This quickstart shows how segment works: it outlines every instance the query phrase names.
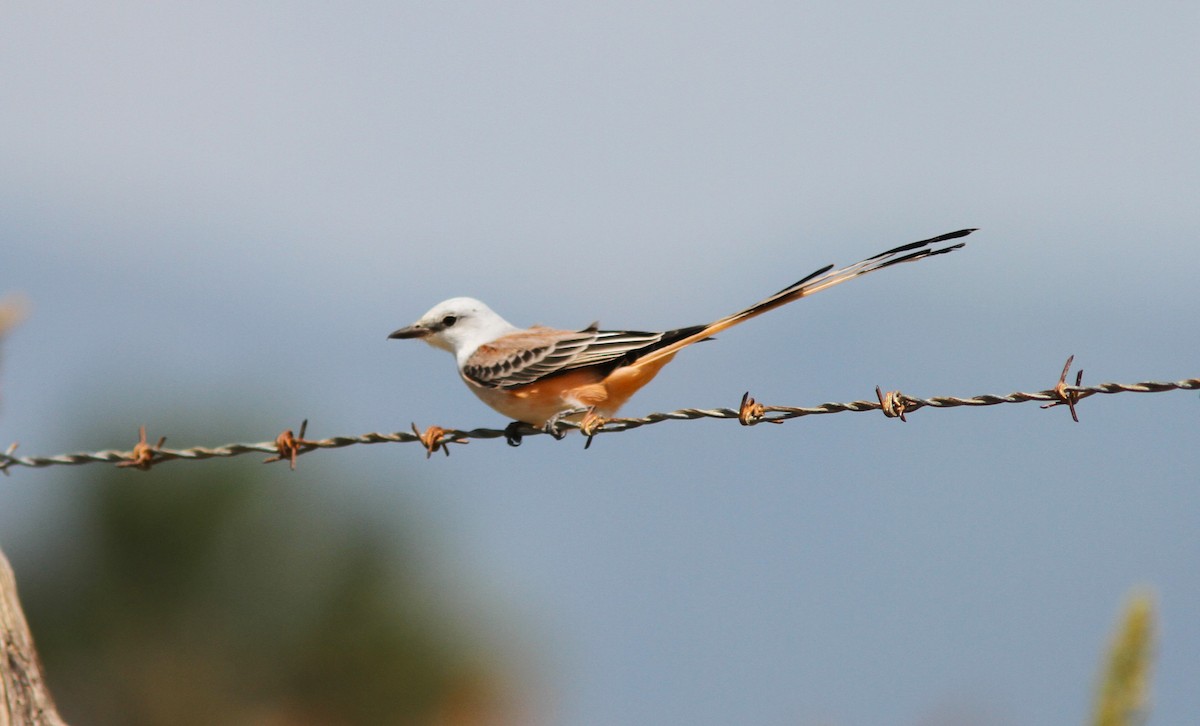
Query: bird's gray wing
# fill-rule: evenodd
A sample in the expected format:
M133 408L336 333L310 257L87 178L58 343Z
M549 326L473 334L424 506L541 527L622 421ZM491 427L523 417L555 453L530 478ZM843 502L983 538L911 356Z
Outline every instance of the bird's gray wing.
M462 376L479 385L497 388L510 388L525 385L562 372L592 366L603 366L616 364L660 343L666 334L661 332L615 331L600 331L594 326L578 331L560 330L536 326L529 329L507 335L479 347L462 366Z

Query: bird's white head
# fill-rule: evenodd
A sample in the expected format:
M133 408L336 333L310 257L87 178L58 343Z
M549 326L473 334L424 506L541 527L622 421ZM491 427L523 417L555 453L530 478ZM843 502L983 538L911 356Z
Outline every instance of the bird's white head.
M518 330L483 303L472 298L458 297L440 302L414 323L391 333L388 337L392 339L421 339L433 346L451 352L461 362L467 358L481 345Z

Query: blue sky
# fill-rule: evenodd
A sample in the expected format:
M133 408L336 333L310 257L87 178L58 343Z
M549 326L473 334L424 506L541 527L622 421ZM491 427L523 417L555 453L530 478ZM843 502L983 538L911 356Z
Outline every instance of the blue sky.
M1200 92L1194 79L1200 11L1190 4L1046 3L965 4L613 3L590 5L532 2L511 4L360 3L350 7L264 3L7 7L0 12L0 240L0 292L21 291L31 303L30 320L5 343L0 437L29 454L128 446L86 438L89 418L149 427L187 446L224 404L267 424L224 440L264 440L308 416L312 436L408 429L410 422L467 428L505 423L464 390L444 352L384 338L447 296L478 296L514 323L658 329L710 321L829 263L848 263L904 242L967 226L980 227L964 251L866 278L750 322L684 354L625 409L629 415L692 406L735 406L745 389L766 403L798 405L871 397L875 384L917 395L968 395L1048 388L1072 352L1091 383L1200 376L1195 275L1200 258ZM1084 718L1099 656L1126 593L1141 584L1156 591L1163 620L1152 723L1181 723L1200 709L1194 684L1200 667L1200 535L1195 393L1090 398L1075 425L1065 411L1023 406L915 413L907 424L851 413L745 430L726 421L668 424L600 439L585 453L579 441L477 442L427 463L417 447L387 446L310 456L294 476L302 483L345 467L374 485L339 492L363 508L417 501L441 534L433 547L482 603L497 602L542 661L539 711L552 723L1063 724ZM7 548L33 547L82 471L18 471L0 486L0 537ZM159 431L146 419L167 409L197 414L196 430Z

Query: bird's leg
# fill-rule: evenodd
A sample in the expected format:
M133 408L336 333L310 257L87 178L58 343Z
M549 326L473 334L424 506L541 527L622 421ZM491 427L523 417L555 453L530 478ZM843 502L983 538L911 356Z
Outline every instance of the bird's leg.
M548 433L557 440L562 440L566 435L566 431L559 428L559 424L566 418L578 414L585 414L592 410L588 407L579 407L581 408L568 409L557 413L547 420L542 428L544 432Z
M516 447L520 446L522 442L523 436L520 429L525 425L523 422L514 420L507 425L504 430L504 434L506 442L509 446Z
M584 446L585 450L589 448L596 433L606 424L608 420L597 413L595 407L591 407L588 411L579 424L581 432L588 438Z

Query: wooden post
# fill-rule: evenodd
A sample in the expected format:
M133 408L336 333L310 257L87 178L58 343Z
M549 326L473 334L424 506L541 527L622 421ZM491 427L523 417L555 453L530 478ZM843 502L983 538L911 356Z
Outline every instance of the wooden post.
M57 711L45 682L41 664L17 594L15 577L9 562L0 551L0 651L0 726L66 726Z

